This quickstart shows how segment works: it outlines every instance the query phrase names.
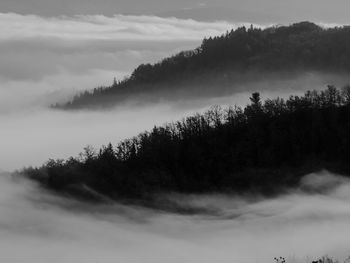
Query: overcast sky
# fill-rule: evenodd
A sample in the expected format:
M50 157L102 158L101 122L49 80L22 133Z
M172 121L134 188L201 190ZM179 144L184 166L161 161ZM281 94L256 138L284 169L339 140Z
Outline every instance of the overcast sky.
M24 14L34 14L50 16L82 14L102 14L106 15L121 14L152 15L173 15L179 17L190 17L196 19L216 20L217 19L229 19L238 22L244 21L249 22L267 22L282 23L301 20L312 20L316 22L322 22L349 23L348 11L350 4L348 0L294 0L292 1L282 0L187 0L85 0L0 0L0 12L14 12Z

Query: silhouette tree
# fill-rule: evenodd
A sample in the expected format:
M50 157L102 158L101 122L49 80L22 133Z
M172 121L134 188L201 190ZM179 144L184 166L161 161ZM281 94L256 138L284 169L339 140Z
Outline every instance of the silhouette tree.
M75 96L71 102L55 106L70 109L82 108L95 105L104 106L109 106L128 98L134 98L135 94L145 92L160 91L178 89L188 90L200 86L208 91L217 86L230 87L246 75L249 80L263 76L267 73L274 72L294 72L311 70L340 72L347 71L350 67L350 44L350 27L348 26L326 29L309 22L303 22L285 26L275 26L264 29L250 27L249 29L242 27L227 32L220 36L205 38L199 48L189 51L184 51L153 64L143 64L137 67L130 76L119 82L115 81L108 87L99 87L90 92L84 92Z
M85 185L112 198L144 199L152 198L153 194L168 192L200 193L205 192L251 192L270 195L281 191L285 188L297 186L302 175L321 169L327 169L350 176L350 133L349 86L345 86L341 91L330 85L323 91L308 91L302 96L291 96L285 100L279 98L262 101L258 92L253 93L250 98L250 103L244 108L233 106L223 109L217 105L202 114L196 114L177 122L154 128L135 137L118 143L114 148L111 143L97 151L88 145L78 159L72 157L67 160L50 160L41 167L27 169L23 171L29 177L38 181L48 188L69 193L74 185Z

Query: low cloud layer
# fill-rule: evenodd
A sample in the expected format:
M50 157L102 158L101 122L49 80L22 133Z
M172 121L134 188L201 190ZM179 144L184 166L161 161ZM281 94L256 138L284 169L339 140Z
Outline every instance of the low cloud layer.
M0 114L14 108L26 109L31 106L46 106L51 103L65 101L78 91L89 90L101 85L110 85L114 77L121 79L130 74L135 67L142 63L153 63L182 50L192 49L200 45L201 41L204 37L220 35L228 30L250 24L223 22L202 22L189 19L165 18L153 16L136 16L116 15L109 17L101 15L87 15L44 17L36 15L23 15L12 13L0 13L0 53L1 57L0 66Z
M59 95L57 100L80 90L88 90L100 85L110 85L114 77L120 79L129 74L137 65L147 62L155 62L180 50L193 48L198 45L203 37L221 34L235 25L224 22L209 23L169 18L170 19L148 16L129 16L117 15L110 17L99 15L64 17L43 17L32 15L22 15L11 13L0 13L0 28L2 33L0 37L0 92L2 109L6 105L12 104L21 105L26 98L30 101L34 98L26 93L34 93L36 99L43 101L49 92ZM22 98L17 101L18 97Z
M33 78L38 78L64 71L71 72L86 72L90 69L106 70L120 70L129 71L141 62L153 62L173 52L187 48L192 48L199 44L202 39L207 36L220 35L229 29L238 26L224 22L209 23L190 20L182 20L174 18L163 18L147 16L129 16L117 15L110 17L100 15L90 16L56 17L49 18L30 15L10 14L0 14L0 28L2 32L0 39L0 52L2 59L0 79Z
M78 262L169 263L176 262L193 263L232 262L249 263L253 262L272 263L275 256L285 256L290 263L301 262L328 254L344 259L350 252L348 246L350 239L345 230L350 228L350 184L348 179L327 173L310 175L304 179L302 188L277 199L244 198L233 196L217 196L171 197L181 204L212 209L216 215L184 216L162 213L136 207L127 207L115 204L111 206L90 206L55 196L20 178L15 178L1 172L0 179L0 258L5 262L18 263L57 262ZM76 154L88 144L98 147L111 141L115 143L124 138L130 137L154 125L177 119L213 104L246 104L249 94L244 93L230 97L157 104L145 107L127 106L116 108L108 112L63 112L44 109L51 103L64 100L79 90L88 90L100 85L109 85L115 77L122 78L140 63L156 61L177 51L196 47L204 36L220 34L238 25L224 22L209 23L171 18L161 18L150 16L102 16L44 17L10 13L0 15L0 127L0 171L41 164L49 158L65 158ZM289 82L283 81L260 83L260 88L285 84L287 89L274 95L282 95L322 85L335 78L330 75L307 75ZM345 85L344 76L337 76L337 81ZM267 92L262 96L267 97L272 94ZM1 3L16 2L6 0Z
M24 166L39 166L51 158L66 158L77 155L87 144L98 148L110 142L116 144L123 139L132 137L143 131L152 129L154 125L162 125L167 122L177 121L188 115L204 111L213 105L237 105L244 106L248 103L251 92L260 91L263 99L302 94L306 89L322 89L325 85L331 83L340 86L350 82L348 77L330 74L307 73L291 79L270 79L263 81L248 83L243 83L235 88L241 92L226 92L224 97L220 92L224 92L217 88L217 96L202 96L180 97L175 98L169 94L165 99L157 97L150 101L150 96L136 98L136 102L131 101L115 108L104 111L63 111L46 109L45 105L50 102L54 103L59 98L63 100L68 98L75 88L75 83L82 83L87 86L95 81L103 80L108 77L108 72L101 71L91 75L67 75L70 81L68 87L72 84L72 91L67 89L66 95L54 91L66 78L60 75L49 77L38 83L34 81L26 81L16 82L2 90L4 96L0 96L0 146L1 152L0 169L11 171L16 169L20 169ZM47 82L52 86L47 90Z
M1 56L0 67L0 114L14 108L27 109L32 106L46 106L51 103L66 100L75 93L84 90L90 90L101 85L110 85L114 77L121 79L131 73L133 69L142 63L153 63L163 58L182 50L192 49L199 45L202 39L207 36L218 35L237 25L224 22L218 22L212 23L172 18L162 18L151 16L131 16L117 15L110 17L99 15L86 15L50 17L42 17L34 15L23 15L12 13L0 13L0 52Z
M153 125L175 120L194 112L215 104L224 104L247 103L249 94L231 96L227 92L224 99L208 97L202 101L195 94L190 101L179 97L174 103L167 105L156 98L158 104L142 108L133 106L115 109L109 113L101 112L86 112L72 113L51 111L47 109L48 105L69 100L76 93L112 83L114 77L122 79L141 63L152 63L179 51L195 48L200 44L203 37L219 35L242 24L223 22L200 22L193 20L170 18L161 18L153 16L130 16L118 15L110 17L99 15L44 17L33 15L23 15L12 13L0 14L0 26L1 32L0 41L0 116L0 148L3 154L0 160L0 168L6 170L19 169L24 166L39 165L49 158L63 158L76 155L88 144L98 147L109 142L116 143L121 139L131 137L146 129L152 128ZM330 82L343 84L347 83L343 76L307 74L289 82L268 80L264 82L238 86L240 92L262 90L267 87L274 89L283 88L282 94L296 93L307 88L317 88ZM217 97L223 96L218 91Z
M100 15L43 17L35 15L23 15L12 13L0 13L0 56L0 145L1 151L0 168L6 170L19 169L25 165L39 165L49 158L66 157L77 154L85 145L92 144L97 147L110 141L115 143L120 139L132 136L154 125L180 118L185 112L172 114L168 109L163 114L159 112L164 106L151 110L141 110L137 113L130 112L129 109L117 110L108 114L100 113L93 114L89 112L73 114L51 111L46 108L51 104L68 100L76 93L103 85L111 85L114 77L121 79L132 72L140 63L152 63L180 51L197 47L204 36L219 35L237 25L224 22L215 22L211 23L171 18L162 18L151 16L128 16L118 15L111 17ZM145 112L148 116L139 112Z
M0 25L2 32L0 39L5 39L49 37L70 40L89 40L93 39L100 40L142 40L150 40L154 41L159 40L197 40L207 36L220 34L231 27L236 27L232 23L222 22L217 22L213 23L207 22L200 22L189 19L185 20L174 18L164 18L153 16L135 16L115 15L111 17L100 15L78 15L71 17L56 17L48 18L32 15L22 15L11 13L0 14Z
M350 226L350 194L350 184L348 179L323 172L307 176L303 185L307 186L316 181L319 193L308 194L300 190L295 190L288 194L275 199L244 198L237 196L198 196L177 198L181 204L189 204L199 207L212 207L222 213L218 216L203 215L185 216L158 212L137 207L126 207L121 205L93 206L58 197L44 191L30 182L4 174L0 176L0 235L1 257L4 261L16 263L59 262L101 262L105 263L114 262L134 263L139 262L166 263L179 262L189 263L236 262L249 263L253 262L272 263L275 256L285 256L288 263L310 262L326 254L342 260L348 256L350 238L346 231Z

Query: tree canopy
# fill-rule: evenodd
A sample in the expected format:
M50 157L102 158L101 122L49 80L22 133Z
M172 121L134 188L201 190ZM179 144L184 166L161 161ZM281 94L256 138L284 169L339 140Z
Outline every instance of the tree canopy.
M192 87L199 84L203 86L208 85L217 86L229 84L235 82L240 73L254 71L264 72L273 71L283 71L292 72L298 70L323 70L335 72L348 72L350 65L350 27L323 28L310 22L303 22L287 26L275 26L264 29L251 27L240 27L235 30L231 30L220 36L206 38L198 48L190 51L184 51L163 60L155 64L143 64L136 68L130 76L120 81L115 80L111 86L97 88L90 92L86 92L76 95L69 103L54 106L59 108L70 109L82 108L93 105L114 104L126 97L132 97L141 92L157 90L172 90L181 87Z
M88 146L78 158L71 157L67 160L50 160L41 167L25 169L24 173L49 188L64 192L69 191L72 186L83 185L112 198L142 198L156 193L169 192L197 193L210 192L255 192L267 194L278 192L285 187L291 187L297 185L302 175L323 168L350 174L350 87L346 86L341 91L332 85L323 91L307 91L304 96L291 96L287 99L278 98L261 101L259 93L253 93L247 106L243 108L234 106L224 109L218 106L214 106L204 113L193 115L176 122L154 127L151 131L144 132L135 137L123 141L114 146L111 143L97 151Z

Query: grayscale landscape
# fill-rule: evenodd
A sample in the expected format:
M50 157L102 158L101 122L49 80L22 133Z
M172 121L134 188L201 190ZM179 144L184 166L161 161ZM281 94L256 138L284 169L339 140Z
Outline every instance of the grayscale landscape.
M176 263L216 262L265 263L321 263L348 262L350 254L350 138L350 30L348 14L348 2L341 0L334 2L314 0L288 2L267 0L208 0L204 1L136 0L0 0L0 261L11 263L69 262Z

